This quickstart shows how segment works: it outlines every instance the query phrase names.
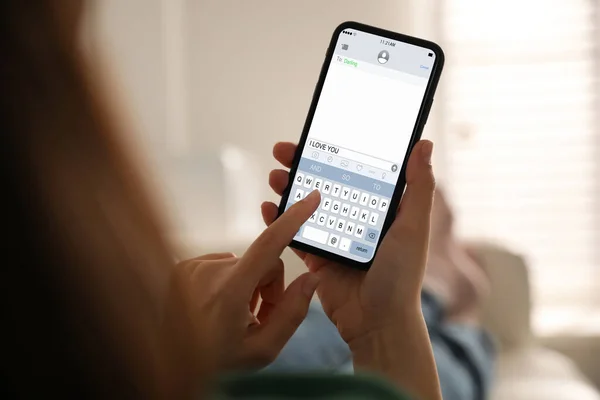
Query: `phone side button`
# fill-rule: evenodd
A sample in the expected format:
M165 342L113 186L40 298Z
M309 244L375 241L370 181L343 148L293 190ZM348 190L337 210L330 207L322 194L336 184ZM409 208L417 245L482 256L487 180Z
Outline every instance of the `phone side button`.
M423 123L423 126L425 126L428 120L429 115L434 101L434 98L432 98L427 104L425 115L425 119Z

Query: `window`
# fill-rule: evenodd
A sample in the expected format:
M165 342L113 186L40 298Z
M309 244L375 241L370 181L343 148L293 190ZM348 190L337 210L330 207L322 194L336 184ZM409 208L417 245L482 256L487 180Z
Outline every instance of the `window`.
M528 260L533 287L535 328L542 332L557 328L556 323L568 324L576 315L573 311L583 313L599 302L600 274L600 112L598 6L596 0L493 0L484 2L475 0L444 0L439 2L441 13L441 40L448 59L442 95L438 97L443 134L448 188L458 214L459 231L464 236L492 238L524 254Z

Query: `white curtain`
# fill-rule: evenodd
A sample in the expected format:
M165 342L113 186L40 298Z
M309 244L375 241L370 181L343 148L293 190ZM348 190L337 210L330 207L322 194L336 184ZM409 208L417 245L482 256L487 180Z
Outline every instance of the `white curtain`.
M491 238L524 254L530 265L533 284L536 328L541 331L568 328L579 318L600 319L593 311L599 300L600 278L600 109L598 2L590 0L439 0L441 39L447 55L447 68L443 77L440 122L444 138L446 182L457 211L460 233L465 236Z

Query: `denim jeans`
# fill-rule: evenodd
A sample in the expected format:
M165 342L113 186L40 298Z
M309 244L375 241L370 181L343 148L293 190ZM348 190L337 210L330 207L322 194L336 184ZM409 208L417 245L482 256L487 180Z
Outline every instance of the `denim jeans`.
M422 296L422 309L429 333L437 366L444 400L481 400L486 399L492 379L495 353L493 341L485 331L475 327L444 322L444 306L431 294L424 292ZM337 373L353 373L352 357L348 346L341 338L336 328L325 314L319 302L313 302L305 320L274 362L264 370L270 372L313 372L317 371Z

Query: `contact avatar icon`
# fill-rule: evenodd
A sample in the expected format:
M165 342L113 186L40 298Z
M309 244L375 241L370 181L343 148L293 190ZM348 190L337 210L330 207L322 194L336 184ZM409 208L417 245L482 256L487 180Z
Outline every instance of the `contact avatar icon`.
M384 50L380 52L377 59L380 64L384 64L388 62L389 58L389 53L386 51Z

